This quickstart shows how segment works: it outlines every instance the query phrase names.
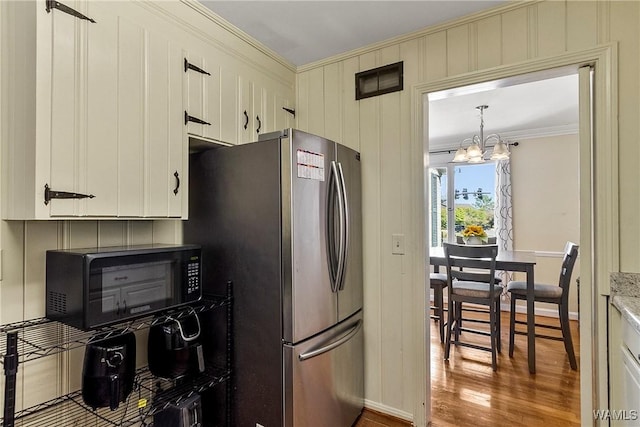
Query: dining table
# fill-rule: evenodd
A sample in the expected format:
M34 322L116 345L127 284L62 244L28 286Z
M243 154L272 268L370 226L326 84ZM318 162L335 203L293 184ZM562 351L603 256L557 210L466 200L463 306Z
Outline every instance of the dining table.
M536 264L536 259L535 252L531 251L517 251L499 250L496 260L496 270L516 272L522 272L526 274L527 292L527 347L529 372L535 375L535 322L534 299L534 268ZM434 268L434 272L438 272L440 266L446 266L446 260L443 247L429 247L430 263Z

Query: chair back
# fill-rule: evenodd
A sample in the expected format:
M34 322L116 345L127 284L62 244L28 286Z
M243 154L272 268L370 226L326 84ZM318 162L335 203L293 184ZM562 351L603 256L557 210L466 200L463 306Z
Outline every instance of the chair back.
M444 252L447 265L447 278L449 286L454 279L462 281L482 282L490 285L491 293L493 297L493 286L495 282L496 259L498 251L498 245L477 245L477 246L443 243Z
M578 254L579 246L572 242L567 242L565 246L563 260L559 278L559 285L562 289L563 293L562 298L567 298L570 286L572 273Z

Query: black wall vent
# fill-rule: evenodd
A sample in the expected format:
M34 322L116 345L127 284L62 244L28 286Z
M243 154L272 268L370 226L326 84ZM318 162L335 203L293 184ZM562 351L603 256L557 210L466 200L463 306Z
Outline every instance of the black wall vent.
M360 72L355 74L356 100L380 95L403 90L403 62L398 62L366 71Z

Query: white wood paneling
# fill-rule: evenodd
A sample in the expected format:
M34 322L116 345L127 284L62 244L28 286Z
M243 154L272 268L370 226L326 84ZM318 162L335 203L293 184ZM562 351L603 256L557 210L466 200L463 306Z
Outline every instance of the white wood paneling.
M226 142L233 144L238 143L238 130L240 126L240 122L241 114L239 114L239 92L237 88L239 84L238 75L231 70L225 67L221 67L220 72L220 79L221 109L220 115L221 127L221 139Z
M402 186L399 197L402 205L400 220L402 231L405 236L405 250L406 255L402 256L402 313L403 349L413 349L415 358L422 360L425 356L426 346L416 350L415 341L416 332L415 317L410 314L414 312L414 307L417 303L415 295L415 286L423 286L423 275L416 277L414 273L413 260L416 256L415 243L420 240L416 238L417 233L411 228L412 220L412 184ZM412 108L412 96L410 90L404 90L399 94L400 98L399 138L398 142L401 148L400 153L398 178L400 182L411 183L412 157L410 146L403 142L412 140L411 112ZM402 374L405 379L412 378L409 384L403 386L403 400L399 408L405 408L412 413L419 407L424 408L420 396L424 393L424 389L430 387L430 380L427 375L421 375L415 372L415 365L410 358L402 354ZM421 40L417 39L400 44L400 58L404 58L404 74L405 82L412 84L421 80L421 65L424 61L424 57L421 53ZM420 415L416 413L416 420L421 419Z
M461 25L447 30L447 71L449 75L461 74L471 70L470 58L469 29L469 25Z
M296 123L298 128L304 131L308 131L309 127L309 117L310 113L309 104L309 80L310 76L309 72L302 72L296 76L296 103L297 107L296 114Z
M425 44L426 48L424 57L425 59L423 81L430 81L439 79L447 76L447 31L442 31L433 34L427 35L425 39Z
M566 32L567 36L566 46L567 50L573 50L584 49L597 44L597 31L593 31L597 26L597 20L598 16L597 12L598 2L572 2L570 1L566 3L567 13L566 11L567 28Z
M506 13L502 16L502 56L503 64L513 63L522 61L528 59L528 8L523 7Z
M90 203L82 202L88 215L117 215L118 163L118 117L117 113L118 99L118 18L109 6L100 2L90 2L88 12L100 25L87 26L87 75L86 154L86 187L79 190L83 193L97 195Z
M537 32L538 40L538 56L547 56L563 52L566 48L566 2L545 2L537 4L537 12L538 28Z
M50 76L51 82L50 130L51 134L50 151L50 164L56 166L51 169L49 182L50 188L61 191L77 191L79 182L78 167L81 160L79 127L80 99L77 95L80 87L79 58L79 22L69 14L51 14L51 30L50 38L56 42L52 43ZM51 215L76 215L77 201L72 199L55 201L61 203L50 203L50 209ZM44 149L46 144L46 135L37 135L45 139L40 149ZM40 98L39 102L47 102Z
M143 189L144 153L144 102L143 83L145 34L142 28L120 16L119 21L118 74L119 78L118 89L118 188L118 215L123 216L141 216L143 212L144 193Z
M365 284L364 289L364 304L365 364L365 396L371 400L383 402L382 395L384 386L381 367L383 363L382 357L381 280L380 262L381 258L380 211L380 164L381 160L380 143L380 124L379 97L365 98L359 101L360 109L360 141L361 159L367 159L361 162L362 188L362 210L367 213L363 217L363 260L364 264L363 280ZM365 70L377 67L376 53L368 53L360 57L360 70ZM370 260L377 260L374 264Z
M404 378L393 372L400 367L404 368L402 353L404 348L403 335L403 297L405 289L402 282L403 270L404 255L392 255L391 235L404 232L402 221L402 192L397 190L397 183L401 181L402 168L401 161L402 148L400 138L400 92L382 95L378 98L380 119L378 130L380 142L380 156L383 160L380 164L380 186L379 190L380 222L378 231L380 235L381 285L380 299L384 302L385 310L381 312L381 340L383 344L381 349L383 400L394 407L401 407L404 400ZM380 51L380 64L394 63L400 59L399 46L391 46Z
M341 143L359 152L360 152L359 121L359 101L355 101L355 75L360 69L359 59L357 57L344 60L340 63L341 67L341 73L342 115L341 120L342 128L341 137L342 135Z
M497 47L501 46L502 41L501 37L502 33L502 20L500 16L491 16L477 22L477 63L479 69L484 69L500 65L502 64L502 49Z
M335 63L323 67L324 81L324 116L325 120L323 136L334 141L342 141L342 122L343 118L342 103L342 84L341 63Z
M325 102L324 81L324 71L322 67L309 72L308 105L309 110L308 125L308 132L320 135L323 135L325 131L325 110L324 106Z

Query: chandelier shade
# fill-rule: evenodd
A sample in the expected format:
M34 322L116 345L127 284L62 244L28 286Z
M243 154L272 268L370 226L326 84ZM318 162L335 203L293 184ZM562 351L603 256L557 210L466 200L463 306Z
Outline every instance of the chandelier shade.
M476 107L480 112L480 135L474 135L473 137L464 139L454 155L453 162L483 163L489 147L489 142L495 140L489 158L492 160L501 160L508 159L510 155L508 144L497 134L491 134L484 138L484 110L488 108L488 105L481 105ZM469 144L466 149L465 146L466 144Z

